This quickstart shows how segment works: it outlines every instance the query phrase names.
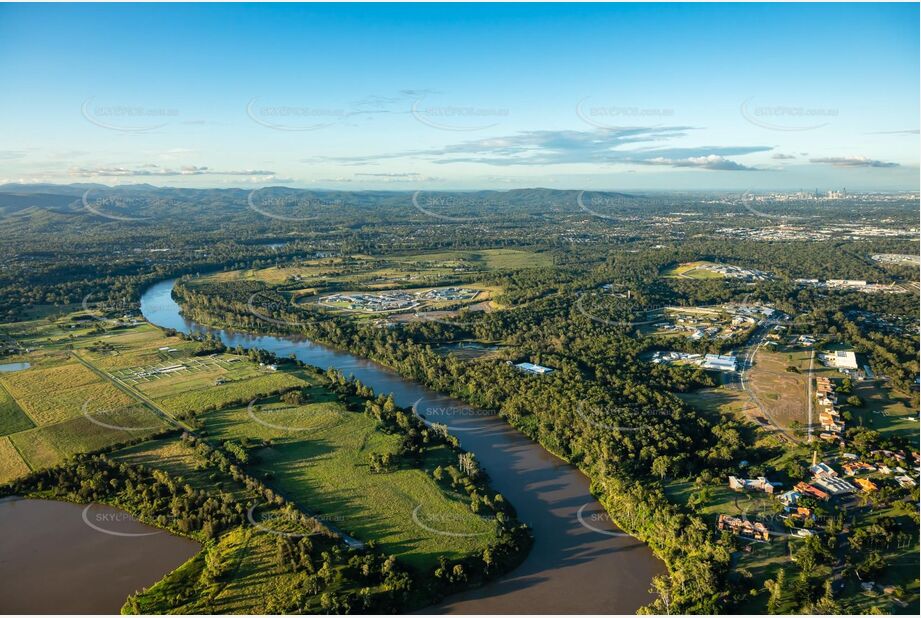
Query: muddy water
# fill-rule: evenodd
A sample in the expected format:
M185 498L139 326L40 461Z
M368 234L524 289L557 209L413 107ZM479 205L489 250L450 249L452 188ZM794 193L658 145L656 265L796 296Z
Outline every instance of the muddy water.
M491 484L516 507L520 519L532 527L536 541L526 561L511 573L486 587L451 597L426 613L510 614L531 613L632 613L653 599L648 591L653 576L664 571L664 566L641 542L617 532L596 500L590 495L588 479L572 466L555 457L497 417L438 394L375 363L300 338L261 336L209 329L183 318L171 296L173 281L165 281L148 288L141 300L142 313L151 323L186 333L193 331L210 332L220 337L225 345L262 348L285 358L293 354L301 361L324 368L335 367L347 375L352 374L379 393L392 393L398 405L416 407L417 412L434 422L445 423L460 440L464 448L474 453L490 476Z
M126 512L103 505L81 505L45 500L6 498L0 501L0 613L51 614L117 614L129 595L153 584L199 551L199 544L138 522Z

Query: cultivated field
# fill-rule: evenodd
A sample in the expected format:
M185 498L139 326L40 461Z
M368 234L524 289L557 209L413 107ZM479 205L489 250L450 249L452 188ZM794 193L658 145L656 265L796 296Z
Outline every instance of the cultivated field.
M241 440L247 438L271 441L271 446L257 451L258 461L251 466L260 472L272 472L271 485L333 526L363 541L375 539L385 551L396 553L412 564L432 568L438 555L455 558L485 546L496 526L472 513L466 495L448 496L429 475L436 466L456 464L449 450L440 448L427 456L423 470L409 468L381 474L371 472L368 464L370 453L395 452L400 442L398 437L381 433L373 420L362 413L350 412L321 390L313 390L309 405L291 407L272 399L261 402L258 409L243 407L207 413L203 418L208 433L222 440ZM426 529L422 526L459 535L451 536Z
M4 483L29 473L29 468L7 435L0 438L0 483Z
M3 386L36 425L44 425L62 421L79 416L83 405L88 402L97 409L113 408L129 404L133 401L117 389L77 362L73 361L44 367L33 367L19 372L3 374L0 380Z
M178 394L160 398L158 402L167 410L177 415L191 415L204 411L218 409L231 405L248 401L256 397L269 395L287 389L303 385L302 381L288 373L279 372L221 385L199 383L197 390L184 390Z
M2 436L26 430L34 426L34 424L29 417L25 414L12 396L11 396L0 383L0 436Z

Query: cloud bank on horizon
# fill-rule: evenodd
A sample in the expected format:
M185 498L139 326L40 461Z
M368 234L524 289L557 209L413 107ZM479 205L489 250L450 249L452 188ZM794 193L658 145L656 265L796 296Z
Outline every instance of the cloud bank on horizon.
M834 5L589 5L440 6L130 5L56 6L0 5L0 68L9 96L0 100L0 182L96 182L112 184L152 181L179 186L258 186L274 184L309 187L465 189L528 186L643 189L782 189L847 186L855 190L911 190L919 184L919 5ZM865 44L852 45L856 33Z

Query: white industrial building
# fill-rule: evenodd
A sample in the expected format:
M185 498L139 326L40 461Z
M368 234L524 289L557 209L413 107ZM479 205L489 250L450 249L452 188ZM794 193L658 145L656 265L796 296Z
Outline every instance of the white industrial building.
M822 355L822 360L829 365L841 369L856 370L858 367L856 356L853 351L838 350L832 353L829 353Z
M516 364L515 367L525 372L539 375L548 374L554 371L552 368L545 367L528 362L521 362L523 363Z
M704 358L702 365L704 369L724 371L731 372L736 370L737 366L737 360L735 356L731 355L727 355L707 354Z

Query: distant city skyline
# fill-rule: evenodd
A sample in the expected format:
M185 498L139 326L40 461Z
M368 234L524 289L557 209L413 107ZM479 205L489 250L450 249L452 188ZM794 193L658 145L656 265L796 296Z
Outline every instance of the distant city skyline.
M825 191L844 187L853 192L919 189L919 5L903 4L440 5L0 5L0 76L7 96L0 98L0 182L138 184L206 188L282 185L311 189L465 190L534 187L624 190Z

